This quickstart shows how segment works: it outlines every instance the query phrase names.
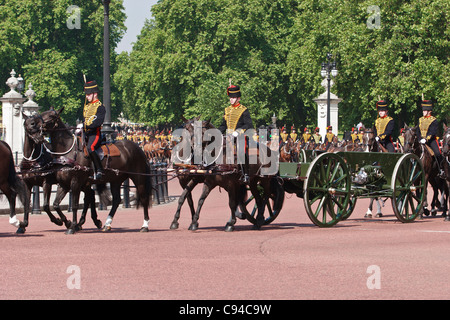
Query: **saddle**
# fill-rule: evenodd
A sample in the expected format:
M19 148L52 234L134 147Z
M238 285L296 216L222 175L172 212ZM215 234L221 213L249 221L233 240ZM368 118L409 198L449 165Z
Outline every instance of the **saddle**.
M120 151L117 146L113 143L105 143L107 144L102 144L101 147L95 150L99 156L100 160L102 160L105 156L109 157L113 157L120 156L121 155ZM85 145L83 149L84 151L85 157L89 157L88 152L86 147Z

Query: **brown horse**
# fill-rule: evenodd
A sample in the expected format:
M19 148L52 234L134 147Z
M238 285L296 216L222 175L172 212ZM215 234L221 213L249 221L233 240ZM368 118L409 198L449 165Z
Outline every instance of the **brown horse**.
M92 183L96 183L98 187L106 183L110 183L112 198L112 206L103 230L111 231L111 224L120 202L120 186L129 177L136 187L137 206L143 205L144 215L144 223L140 231L147 232L149 219L148 212L151 202L151 189L150 168L143 151L136 143L126 140L117 141L113 144L118 148L120 156L105 156L102 162L105 173L104 178L100 181L95 181L90 177L92 170L90 161L84 151L84 144L77 139L60 119L60 115L64 108L58 111L52 109L41 113L39 119L35 125L40 132L50 135L52 151L54 162L59 163L60 167L56 174L58 182L63 189L72 191L72 201L73 219L71 228L67 230L69 235L76 231L78 206L80 192L89 188ZM38 134L35 138L43 140L42 134Z
M17 174L11 149L7 143L3 141L0 141L0 189L7 198L10 206L10 214L9 223L18 228L17 233L23 233L28 223L28 218L30 207L30 203L25 183L23 181ZM24 222L19 221L16 216L15 210L16 206L16 197L18 196L24 207L24 211L25 217Z
M425 171L425 185L427 185L427 181L432 186L433 192L433 196L431 204L432 209L431 212L434 216L437 210L440 206L439 195L439 190L445 199L445 205L443 209L443 216L446 216L447 206L447 200L449 193L449 189L444 180L438 177L439 167L437 161L430 148L420 143L417 136L417 127L404 127L405 136L404 151L406 154L408 152L416 154L421 160ZM429 215L427 195L427 188L425 188L425 196L423 208L423 213L427 216Z

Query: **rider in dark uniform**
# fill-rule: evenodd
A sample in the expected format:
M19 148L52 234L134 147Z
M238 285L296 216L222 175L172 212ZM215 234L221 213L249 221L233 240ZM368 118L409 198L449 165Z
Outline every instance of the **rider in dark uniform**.
M375 120L375 139L385 148L390 152L395 152L395 148L392 139L392 135L395 127L395 123L392 117L388 116L388 105L385 100L377 101L377 109L379 117Z
M103 175L103 168L99 156L95 150L101 146L101 128L104 121L106 110L103 104L99 101L98 97L99 89L97 84L94 80L89 82L85 83L84 89L86 96L87 104L85 104L83 111L83 128L85 136L87 149L89 156L93 163L95 168L95 172L94 179L97 180L101 179Z
M222 133L222 134L226 133L231 134L236 137L240 134L245 132L245 130L253 128L253 124L249 110L244 106L240 104L241 94L240 87L236 85L230 85L227 89L227 94L230 99L230 106L226 107L222 123L218 128ZM249 167L248 160L247 147L246 149L245 165L243 167L244 176L243 174L243 181L248 184L249 178ZM248 143L246 140L246 144Z
M439 169L439 176L444 178L445 174L441 165L443 158L437 140L439 125L438 121L435 117L431 115L433 107L433 101L429 100L422 101L422 106L423 116L419 120L419 124L417 128L417 136L420 143L428 145L432 149L438 163Z

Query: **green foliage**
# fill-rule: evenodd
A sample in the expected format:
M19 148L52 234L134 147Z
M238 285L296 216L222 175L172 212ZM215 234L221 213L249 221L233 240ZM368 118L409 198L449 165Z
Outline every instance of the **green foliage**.
M17 73L21 73L26 82L26 87L30 82L37 93L36 102L45 108L52 106L58 108L65 106L63 117L66 121L73 123L81 116L84 99L83 88L83 74L87 75L87 80L96 80L101 86L103 77L103 5L101 0L24 0L20 1L2 0L0 4L0 38L2 45L0 49L0 71L4 78L8 76L11 69L15 69ZM112 0L110 7L110 20L111 72L115 72L115 65L116 55L113 50L125 32L123 0ZM67 9L74 4L80 8L80 28L68 29L67 20L74 14ZM112 85L112 114L117 114L116 104L121 108L121 96Z
M154 125L167 122L179 123L182 115L189 117L200 115L211 119L217 125L221 120L223 109L227 104L226 90L229 78L241 87L243 104L249 108L256 125L269 122L273 112L277 115L280 124L294 124L298 127L315 125L317 117L316 105L313 100L322 92L320 69L328 51L337 57L339 73L332 91L344 100L340 104L340 125L346 130L361 121L367 126L373 125L376 115L375 104L379 96L390 101L390 113L399 125L416 123L420 112L421 95L438 101L435 112L442 119L448 116L450 102L449 89L449 2L445 0L407 1L380 0L376 3L380 10L380 25L376 29L369 25L374 13L368 10L374 1L340 0L252 0L248 1L212 0L162 0L152 8L154 20L147 22L130 55L122 59L115 78L128 104L124 106L125 114L136 121L144 121Z

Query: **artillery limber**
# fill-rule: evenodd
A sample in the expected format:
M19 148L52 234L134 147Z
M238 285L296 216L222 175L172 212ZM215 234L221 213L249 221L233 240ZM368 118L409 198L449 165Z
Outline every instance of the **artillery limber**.
M338 152L336 153L324 153L320 155L311 162L300 163L280 163L279 172L285 192L294 193L299 197L304 199L304 205L309 217L314 224L320 227L329 227L350 216L354 209L358 198L391 198L393 211L398 220L405 223L414 221L422 209L425 192L425 176L422 164L419 158L413 154L359 152Z

